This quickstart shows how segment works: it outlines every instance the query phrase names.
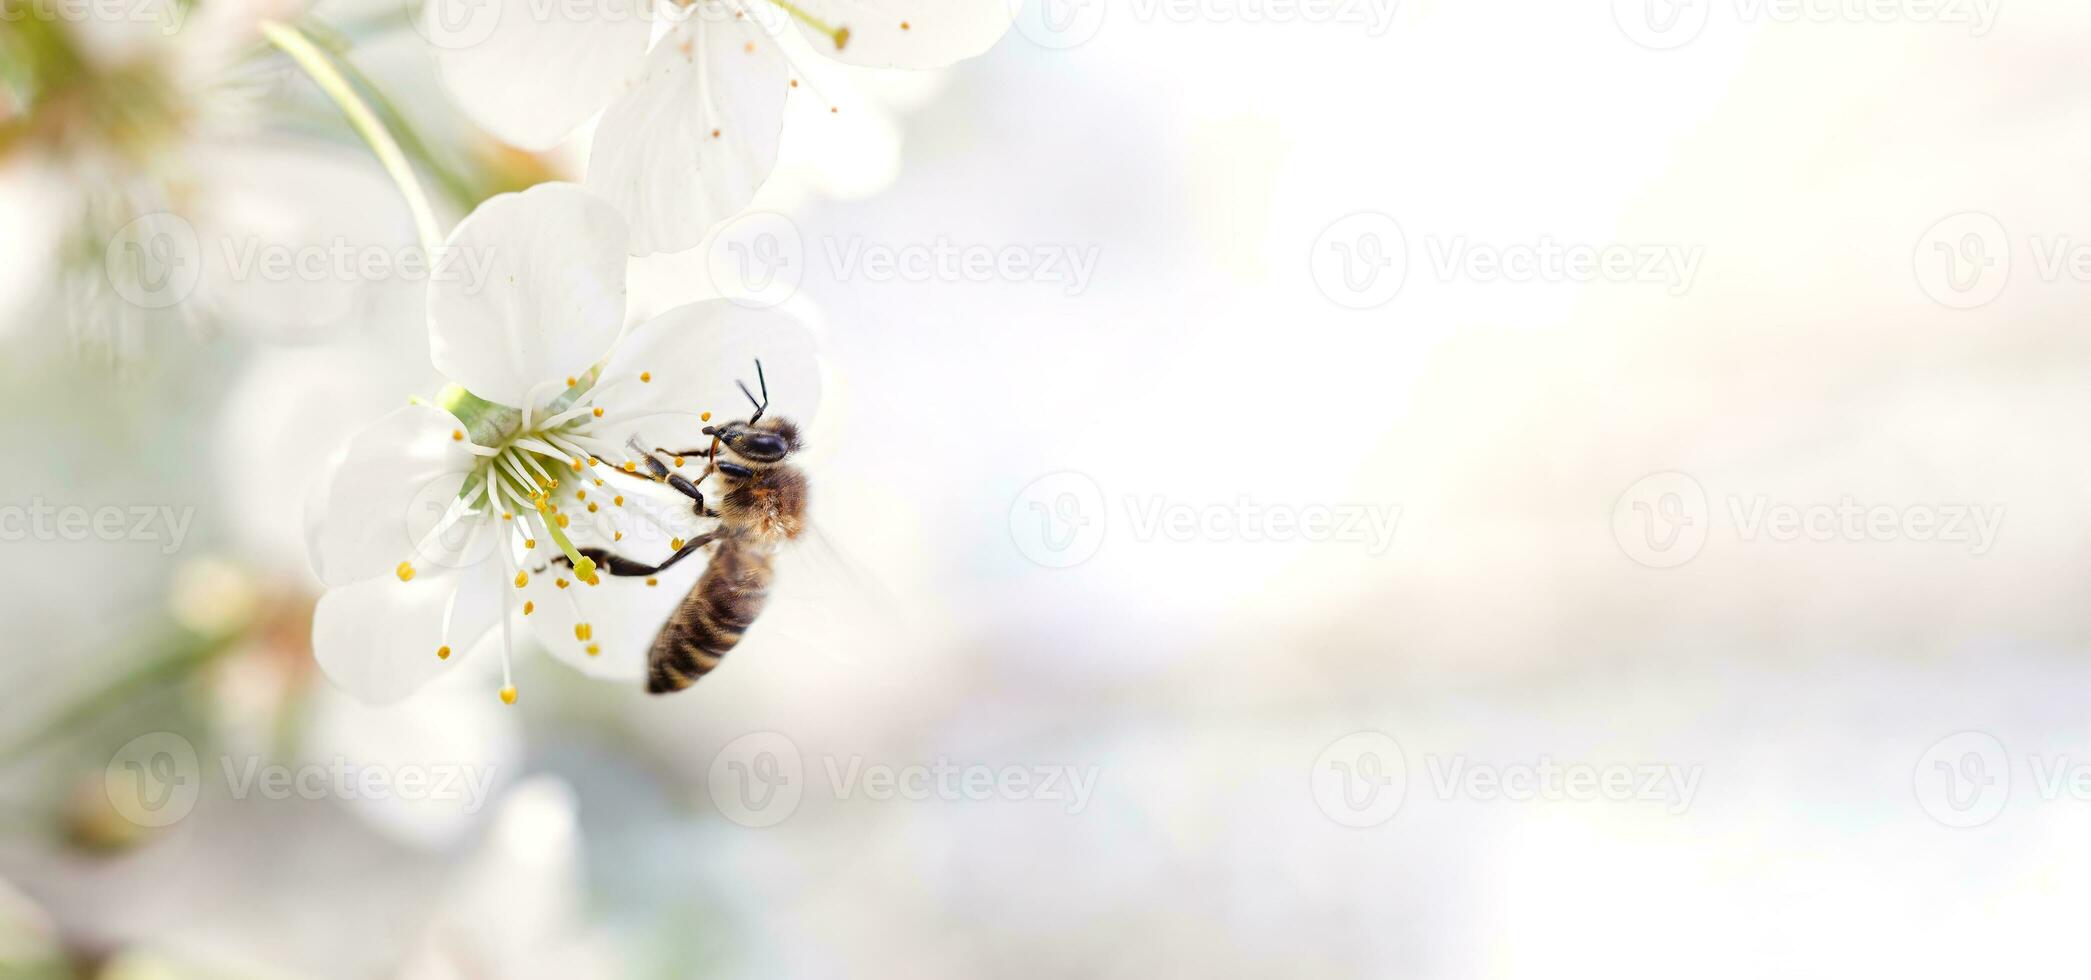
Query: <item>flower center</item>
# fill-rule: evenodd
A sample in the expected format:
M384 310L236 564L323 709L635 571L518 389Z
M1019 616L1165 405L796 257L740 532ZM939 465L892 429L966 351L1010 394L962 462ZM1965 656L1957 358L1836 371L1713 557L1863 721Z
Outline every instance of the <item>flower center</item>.
M651 372L605 377L597 370L532 389L524 401L539 408L515 409L484 401L453 385L437 401L466 426L450 434L478 457L450 511L430 534L431 539L466 518L480 518L475 535L489 526L495 530L501 572L518 591L528 587L534 574L552 574L564 601L574 603L575 640L590 657L601 653L566 578L550 570L551 557L539 551L540 540L549 541L572 568L575 579L591 587L603 584L597 563L577 548L568 532L574 513L601 516L594 526L618 542L634 520L645 520L667 535L674 533L635 500L632 508L608 479L656 480L638 449L617 442L613 432L629 431L631 423L656 416L693 417L697 412L617 411L620 393L652 382ZM503 646L504 679L509 671L506 606L512 596L504 589ZM412 563L401 563L401 580L413 577ZM535 602L525 602L524 616L535 612ZM513 684L506 685L504 699L513 701Z

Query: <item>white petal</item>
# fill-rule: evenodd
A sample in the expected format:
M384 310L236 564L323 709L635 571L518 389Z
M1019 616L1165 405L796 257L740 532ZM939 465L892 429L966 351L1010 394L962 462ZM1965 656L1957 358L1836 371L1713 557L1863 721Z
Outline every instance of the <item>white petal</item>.
M786 135L780 153L779 171L807 182L813 190L833 198L854 199L868 197L890 187L900 176L904 133L892 113L855 81L857 77L878 72L814 60L814 64L799 63L810 77L818 98L794 98L788 109ZM929 73L914 73L909 77L924 77Z
M704 566L703 556L695 555L669 570L657 587L646 587L643 579L619 579L603 574L601 586L589 586L574 580L571 570L557 569L570 584L564 590L557 588L551 571L534 577L520 595L535 603L535 610L523 620L554 657L595 678L640 683L645 675L647 653L656 633ZM575 633L577 623L589 623L592 639L582 640ZM642 560L660 560L665 554L647 553ZM585 652L591 643L601 648L597 656Z
M544 2L537 0L429 0L421 26L434 47L441 76L465 113L500 139L528 149L547 150L611 101L645 51L652 28L646 5L636 0L590 0L584 3Z
M632 221L632 255L647 255L697 246L711 226L743 210L775 165L789 80L789 67L779 47L750 19L696 17L677 26L651 51L642 80L609 108L596 130L586 182L589 189L614 203Z
M431 356L436 367L476 396L519 408L531 388L543 382L580 374L602 357L622 329L625 306L626 225L615 209L572 184L547 183L516 194L501 194L483 203L456 228L429 291Z
M464 428L451 414L429 406L407 406L395 411L352 438L324 493L324 508L315 539L314 567L329 585L343 585L380 575L393 576L401 562L411 562L418 572L437 572L466 563L465 537L474 523L463 523L430 541L423 541L455 500L477 460L454 435Z
M790 418L804 430L810 427L820 399L820 373L813 334L795 318L778 310L745 308L727 300L712 300L673 309L633 330L610 357L603 376L607 382L649 373L649 383L622 383L615 393L607 395L606 440L617 446L635 435L647 446L677 450L703 447L707 441L696 413L710 411L716 422L750 417L754 408L735 383L742 382L760 398L762 388L754 363L759 358L770 399L769 415Z
M324 506L315 512L304 508L315 495L314 475L323 474L330 483L353 435L406 400L398 364L360 346L332 345L313 348L263 346L252 353L225 395L217 423L216 458L232 535L244 554L270 574L303 574L312 567L315 538L307 536L306 517L313 517L313 530L324 520Z
M838 52L826 34L800 23L817 51L847 63L882 68L937 68L977 55L992 47L1012 26L1017 5L1009 0L800 0L799 7L830 26L848 28L847 44Z
M314 612L312 643L316 660L329 679L353 696L370 703L388 703L404 698L465 659L461 656L498 620L501 579L492 569L485 567L416 577L406 583L388 575L330 589L322 596ZM437 657L438 649L447 643L453 651L448 660Z

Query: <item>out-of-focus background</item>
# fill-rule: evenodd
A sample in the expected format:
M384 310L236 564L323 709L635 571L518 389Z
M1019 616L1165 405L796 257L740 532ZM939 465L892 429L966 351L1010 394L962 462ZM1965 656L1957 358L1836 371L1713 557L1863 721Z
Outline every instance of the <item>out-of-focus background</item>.
M786 132L786 163L748 216L694 252L634 264L634 318L714 290L756 290L819 323L832 384L809 465L825 531L880 598L784 611L697 689L659 700L526 656L513 709L478 675L385 709L357 705L317 675L306 638L317 585L302 552L305 487L343 437L433 385L415 283L306 283L272 301L327 321L291 337L229 327L33 295L96 277L101 257L43 260L47 194L11 171L0 233L19 302L1 332L0 957L19 976L203 977L1786 976L2045 974L2070 964L2091 861L2086 582L2091 580L2090 423L2091 155L2091 10L2059 0L1589 2L1033 0L994 50L936 74L845 73ZM249 82L311 107L293 176L342 223L286 226L285 241L411 242L392 188L301 77L263 63ZM352 55L486 192L569 173L580 154L525 159L468 133L447 107L418 36L369 16ZM364 772L452 783L425 801L363 789ZM792 637L870 631L857 657Z

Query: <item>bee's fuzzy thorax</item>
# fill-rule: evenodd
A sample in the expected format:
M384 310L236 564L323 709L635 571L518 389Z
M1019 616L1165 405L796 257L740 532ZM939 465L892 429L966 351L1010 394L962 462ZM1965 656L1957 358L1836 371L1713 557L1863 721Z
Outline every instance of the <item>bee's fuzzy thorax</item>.
M727 524L746 528L761 538L772 542L795 538L803 530L807 496L807 480L803 473L791 467L769 467L757 471L754 476L733 486L719 500L717 505Z

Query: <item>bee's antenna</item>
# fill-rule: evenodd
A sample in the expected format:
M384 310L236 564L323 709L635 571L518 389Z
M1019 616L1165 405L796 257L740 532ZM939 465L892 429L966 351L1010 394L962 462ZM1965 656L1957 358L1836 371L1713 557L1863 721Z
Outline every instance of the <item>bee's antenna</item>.
M762 392L760 402L756 397L741 380L736 382L745 395L755 407L754 415L748 420L751 425L759 421L765 412L769 398L767 390L766 380L760 360L756 358L755 363Z

